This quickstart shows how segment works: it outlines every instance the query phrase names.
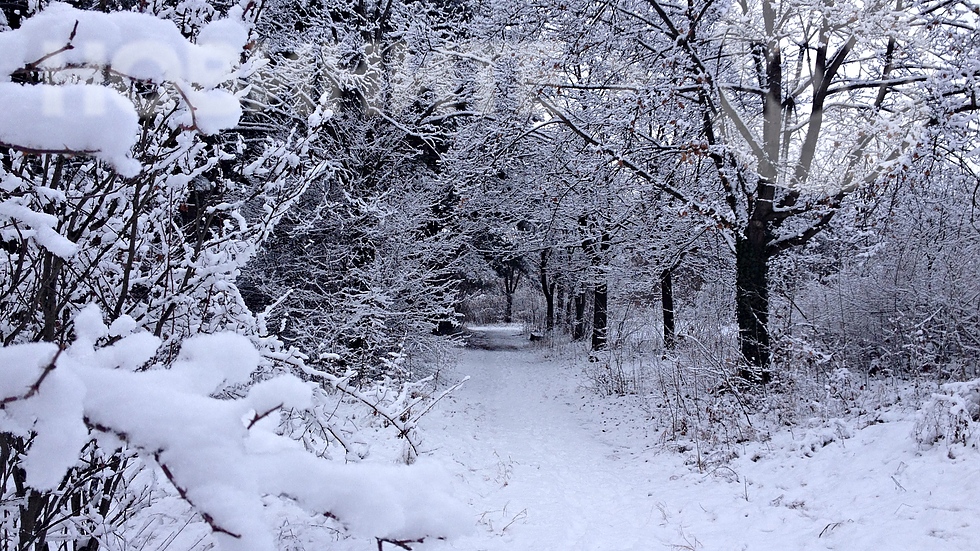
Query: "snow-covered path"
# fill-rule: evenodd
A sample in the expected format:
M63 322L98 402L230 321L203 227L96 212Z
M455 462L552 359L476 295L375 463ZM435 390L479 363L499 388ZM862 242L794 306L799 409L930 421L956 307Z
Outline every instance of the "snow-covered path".
M917 454L906 420L874 425L811 454L802 454L799 435L774 435L772 442L751 453L758 460L738 459L720 473L697 473L683 463L681 455L657 451L656 436L640 434L635 423L623 422L623 412L610 411L611 422L596 418L605 414L585 407L584 375L560 362L545 361L524 342L515 328L485 328L475 341L479 347L466 350L454 376L470 375L471 379L423 423L435 458L455 474L455 492L472 508L476 527L471 535L446 542L426 542L424 550L531 550L772 549L943 549L980 549L980 458L977 454L951 461L939 449Z
M455 406L459 409L446 420L454 425L448 436L471 441L443 441L440 446L451 452L473 475L484 479L487 502L473 505L488 508L481 512L483 525L490 532L503 535L497 546L510 549L616 549L643 548L645 543L637 539L646 525L655 525L660 515L643 479L635 469L623 469L610 448L587 430L566 398L579 384L574 373L556 373L554 364L542 365L531 352L519 350L470 350L459 368L473 378L461 389Z

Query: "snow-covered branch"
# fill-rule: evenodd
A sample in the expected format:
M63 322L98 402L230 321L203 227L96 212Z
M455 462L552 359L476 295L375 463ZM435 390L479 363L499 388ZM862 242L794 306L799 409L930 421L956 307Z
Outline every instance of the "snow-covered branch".
M269 414L282 408L302 409L311 407L314 385L286 375L252 384L241 399L217 399L210 396L227 386L248 383L261 358L247 338L229 333L194 337L183 342L180 354L171 368L133 369L153 357L160 340L141 332L130 333L110 346L96 346L109 332L97 307L88 307L73 321L77 340L61 355L54 344L19 345L0 349L5 375L0 382L0 431L21 435L37 434L24 462L28 485L42 491L56 488L91 436L111 448L121 441L158 465L178 493L209 523L223 549L274 550L273 530L261 516L265 497L286 497L310 512L334 517L358 535L396 540L451 536L465 530L466 518L456 503L445 493L440 473L426 466L338 465L313 456L294 441L277 433L279 422Z

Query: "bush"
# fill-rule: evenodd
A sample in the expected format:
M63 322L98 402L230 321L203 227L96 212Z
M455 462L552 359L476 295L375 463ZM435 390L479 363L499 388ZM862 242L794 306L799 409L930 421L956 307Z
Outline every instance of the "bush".
M925 402L919 413L915 429L915 436L918 442L925 446L932 446L944 440L948 446L958 445L973 447L980 445L980 378L970 381L945 384Z

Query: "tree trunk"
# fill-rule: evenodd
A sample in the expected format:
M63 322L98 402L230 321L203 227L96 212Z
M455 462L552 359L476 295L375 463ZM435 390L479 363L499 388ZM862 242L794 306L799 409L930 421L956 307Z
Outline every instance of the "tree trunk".
M550 249L543 249L540 255L539 274L541 287L546 303L546 330L549 332L553 331L555 322L555 292L556 284L548 276L547 266L550 255Z
M674 350L676 341L675 330L675 316L673 299L672 280L672 270L667 269L662 272L660 278L660 286L662 302L663 326L663 334L664 346L666 350Z
M781 52L778 44L759 43L755 46L765 61L764 73L759 72L759 85L765 92L762 108L763 155L758 158L758 181L755 198L751 202L748 227L736 237L736 315L739 328L740 348L745 363L740 372L741 378L754 383L766 383L771 380L770 363L770 338L768 330L769 299L768 292L768 246L771 235L771 221L779 172L778 165L783 127L782 71ZM763 3L763 22L769 36L773 36L777 14L768 0Z
M565 286L556 284L555 285L555 296L554 300L555 304L555 313L554 326L560 326L564 325L568 317L567 314L568 313L565 294Z
M506 299L506 303L504 315L504 323L513 323L513 299L521 276L521 272L517 267L509 265L505 267L503 277Z
M583 339L585 335L585 318L586 296L585 291L578 291L573 298L574 318L572 328L572 338L577 341Z
M593 320L591 350L596 351L605 349L607 342L608 312L608 289L605 280L597 284L593 292Z
M767 233L764 222L752 220L745 236L738 235L736 242L736 315L739 329L740 347L746 366L740 370L740 376L750 382L765 383L771 381L770 362L770 338L767 325L769 312L768 277Z
M602 228L597 238L587 234L582 243L583 251L591 258L592 274L596 281L593 291L593 318L591 347L594 352L606 348L608 336L608 286L607 275L605 270L606 256L610 246L610 234ZM583 216L579 220L579 224L583 231L590 230L593 236L597 228L592 225L587 217Z

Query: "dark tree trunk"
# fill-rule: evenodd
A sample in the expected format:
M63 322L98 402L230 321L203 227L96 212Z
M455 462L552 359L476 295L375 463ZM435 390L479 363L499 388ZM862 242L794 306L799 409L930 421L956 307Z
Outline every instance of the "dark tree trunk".
M606 348L607 340L608 314L608 290L607 285L604 280L596 285L593 294L594 299L593 304L593 322L591 347L593 351L598 351Z
M521 275L521 271L517 266L507 265L504 270L503 277L506 299L506 303L504 315L504 323L513 323L513 300Z
M585 321L586 295L584 291L579 291L574 296L573 301L574 317L572 327L572 338L577 341L583 339L585 335Z
M763 44L757 44L765 62L765 73L760 72L760 86L765 92L762 108L763 120L763 155L759 160L758 170L759 178L755 197L751 202L748 225L744 232L736 235L736 315L739 329L740 347L745 364L740 371L741 378L754 383L766 383L771 380L770 361L770 338L768 330L769 299L768 292L768 275L769 245L778 171L777 163L780 158L781 135L783 131L782 70L780 49ZM764 24L769 33L773 31L776 17L771 4L765 3L763 7Z
M752 221L745 236L738 236L736 243L736 314L739 330L741 354L747 365L740 372L741 377L751 382L766 383L771 379L770 364L770 338L767 325L769 312L767 235L765 224L759 221Z
M673 350L675 347L676 340L675 331L675 316L673 299L672 280L672 270L664 270L661 275L660 280L660 286L662 302L663 326L663 337L665 350Z
M610 235L602 230L598 240L592 239L586 239L583 243L583 248L591 257L592 270L597 282L593 290L593 318L591 347L594 352L606 348L608 337L608 285L604 268L605 262L605 257L610 245Z
M547 266L550 255L550 249L543 249L540 254L539 275L541 287L546 303L546 330L549 332L553 331L555 323L555 297L556 283L550 279L548 275Z
M555 326L562 326L566 321L568 317L567 314L567 306L566 302L565 289L564 285L555 285L555 318L554 322Z

